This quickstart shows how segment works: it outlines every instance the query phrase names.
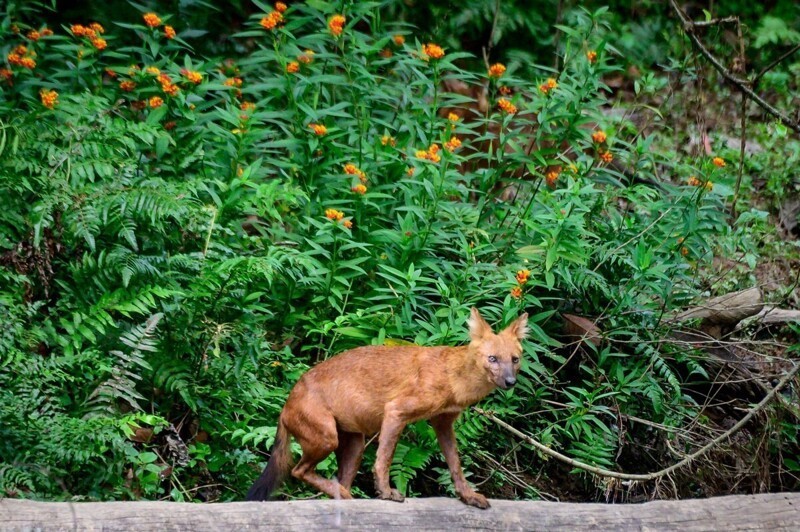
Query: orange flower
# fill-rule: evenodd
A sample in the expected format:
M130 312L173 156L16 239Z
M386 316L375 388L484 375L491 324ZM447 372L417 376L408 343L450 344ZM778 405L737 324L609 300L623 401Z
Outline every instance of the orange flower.
M166 38L171 40L175 38L176 36L176 32L172 26L166 25L164 27L164 34Z
M45 107L49 109L53 109L57 103L58 94L55 90L41 89L40 92L40 98L42 103Z
M151 108L157 108L161 106L164 103L162 98L158 96L154 96L149 99L148 103Z
M363 184L358 184L352 187L351 186L351 191L357 194L361 194L362 195L366 193L367 189L367 187Z
M107 46L107 41L104 39L98 37L91 39L92 46L93 45L97 50L101 51L104 50Z
M0 68L0 78L4 79L6 82L10 82L12 80L13 76L13 72L10 70L6 68Z
M700 186L703 184L702 183L699 179L694 176L690 176L687 181L687 185L690 186Z
M714 165L721 168L726 166L726 162L720 157L714 157L712 161Z
M392 57L393 55L393 51L388 48L383 48L379 53L380 58L388 59Z
M34 69L36 65L36 64L35 60L30 57L23 57L20 62L19 65L30 70Z
M591 50L586 52L586 56L590 64L594 64L596 62L597 58L597 52L593 50Z
M120 89L124 91L129 92L133 91L135 89L136 85L133 81L127 80L126 81L122 81L119 86L120 86Z
M713 188L713 184L710 180L705 183L705 188L707 191L711 191Z
M311 123L307 126L312 129L314 133L318 136L323 136L327 133L327 129L324 125L313 123Z
M601 160L606 163L611 163L613 160L613 154L609 151L605 151L600 154L600 156Z
M118 75L117 73L110 68L105 68L104 70L107 75L112 78L116 78Z
M557 170L553 170L548 172L547 172L545 176L546 181L549 186L554 187L557 182L559 175L560 177L560 172Z
M159 76L161 73L160 69L154 66L150 66L145 69L145 73L152 75Z
M265 30L272 31L283 21L283 17L280 11L273 11L261 19L260 24Z
M293 61L289 63L288 63L286 67L286 72L291 73L295 73L299 71L300 67L300 66L298 62Z
M326 218L327 218L333 221L337 221L341 220L344 216L344 213L335 209L330 208L332 209L326 209L325 214Z
M491 65L488 71L488 76L492 78L499 78L503 75L506 70L506 66L501 63L496 63Z
M600 144L604 143L607 139L607 136L605 132L601 130L597 130L591 135L592 139L595 143Z
M511 88L507 86L499 86L498 90L500 94L506 96L511 94Z
M530 275L530 271L526 269L521 270L517 271L516 275L516 279L518 283L518 284L523 285L527 283L529 279Z
M54 35L53 34L53 31L50 29L46 27L41 30L41 36L45 37Z
M422 46L422 52L427 58L436 59L441 59L445 54L444 50L438 45L433 43L429 43Z
M441 161L441 157L439 154L440 146L437 143L431 144L427 151L425 150L420 150L416 151L415 156L420 159L428 160L434 163L437 163Z
M153 28L157 27L161 25L161 20L155 13L150 12L143 14L143 19L147 26Z
M307 64L311 63L313 59L314 53L312 50L308 49L301 54L297 57L298 61L303 64Z
M280 13L283 13L288 9L286 4L282 2L276 2L274 5L275 10Z
M226 86L233 87L241 87L243 83L243 79L236 77L232 77L234 78L228 78L222 83Z
M497 102L498 107L504 112L508 114L514 114L518 111L517 107L508 100L504 98L500 98Z
M681 253L681 255L686 256L689 254L689 251L687 247L682 247L680 251Z
M539 86L539 89L542 93L547 94L558 86L557 81L553 78L549 78L546 82Z
M462 143L460 139L455 136L451 136L451 137L444 145L445 149L451 152L455 151L459 147L460 147Z
M240 109L244 111L251 111L255 110L256 106L256 104L252 102L244 102L240 104Z
M346 23L346 19L343 15L337 14L329 19L328 24L329 29L334 36L338 36L342 34L344 25Z
M350 220L346 220L343 222L343 226L348 229L352 229L353 225L353 222Z
M396 139L393 137L388 135L384 135L381 139L381 144L384 146L391 145L392 147L396 146Z
M181 69L181 74L185 77L191 82L195 84L200 84L203 79L202 73L195 71L190 71L187 69Z
M72 24L70 29L73 35L77 37L79 37L86 36L88 31L93 31L88 28L87 28L82 25L78 24L74 24L73 26Z
M405 37L402 35L397 34L393 36L393 42L398 46L402 46L405 42Z
M96 32L96 33L101 34L105 33L105 30L103 26L96 22L90 24L89 28Z
M34 30L30 30L26 35L27 39L28 39L35 42L39 40L41 36L41 32Z
M514 286L510 291L510 295L515 299L520 299L522 296L522 288L518 286Z
M458 121L460 118L458 115L452 112L450 112L447 117L449 121L454 123Z
M406 175L409 177L413 177L413 176L415 172L415 168L410 166L411 167L408 167L406 171Z
M173 97L177 95L180 91L180 88L176 84L170 83L163 83L162 88L163 92Z

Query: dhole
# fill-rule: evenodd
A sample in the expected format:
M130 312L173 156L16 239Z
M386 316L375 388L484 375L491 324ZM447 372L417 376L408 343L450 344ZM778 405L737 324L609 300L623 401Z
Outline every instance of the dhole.
M280 416L274 445L266 468L247 494L247 500L266 500L281 483L288 472L333 498L351 499L350 489L364 452L365 436L380 432L374 470L376 491L381 499L403 501L403 496L389 485L389 469L398 440L404 427L409 423L421 420L430 420L449 468L457 494L466 504L482 508L489 508L488 500L469 486L463 474L457 450L453 424L464 409L480 400L497 387L507 389L515 384L522 351L521 341L527 334L527 314L523 314L499 334L495 333L474 307L469 320L470 344L461 347L369 346L346 351L321 363L304 374L291 391ZM337 478L327 479L316 473L315 466L334 451L338 462ZM290 439L293 435L302 448L302 458L291 468Z

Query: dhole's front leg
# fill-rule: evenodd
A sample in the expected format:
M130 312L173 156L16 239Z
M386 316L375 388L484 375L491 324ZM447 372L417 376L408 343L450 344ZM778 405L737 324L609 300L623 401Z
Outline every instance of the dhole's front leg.
M448 413L432 417L430 422L436 432L438 441L447 463L457 493L462 501L469 505L484 509L488 509L490 505L486 497L474 491L465 478L462 470L458 454L453 424L458 417L458 413L452 414Z
M401 502L405 499L398 490L391 488L389 480L389 470L398 440L405 425L399 414L386 412L381 428L376 455L376 459L374 467L375 485L379 498Z

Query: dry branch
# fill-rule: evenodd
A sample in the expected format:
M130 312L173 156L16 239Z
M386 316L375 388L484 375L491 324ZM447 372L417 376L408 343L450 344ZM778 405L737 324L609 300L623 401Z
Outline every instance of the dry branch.
M697 306L682 312L673 317L670 321L682 322L692 319L704 319L708 324L723 325L734 325L745 318L758 314L763 309L762 295L759 288L752 288L731 293L709 299L705 304Z

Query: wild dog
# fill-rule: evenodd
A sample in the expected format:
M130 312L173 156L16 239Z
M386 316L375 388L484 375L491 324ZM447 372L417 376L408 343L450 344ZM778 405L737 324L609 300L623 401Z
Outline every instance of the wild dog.
M496 388L509 389L516 383L522 352L521 342L527 335L527 314L523 314L497 335L474 307L468 320L470 343L461 347L367 346L346 351L319 364L304 374L294 386L280 415L274 445L266 468L247 494L247 500L266 500L289 473L333 498L351 499L350 489L362 458L366 436L380 432L374 469L375 487L379 498L402 502L404 498L389 482L389 468L402 431L407 424L428 419L434 429L459 497L466 504L486 509L490 502L469 485L461 468L453 425L463 410L482 399ZM332 452L337 456L338 476L333 479L323 478L314 468ZM296 438L302 450L302 457L293 468L290 447L290 437Z

